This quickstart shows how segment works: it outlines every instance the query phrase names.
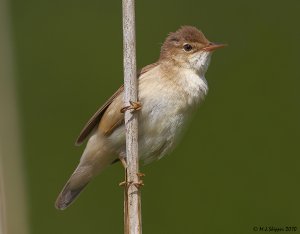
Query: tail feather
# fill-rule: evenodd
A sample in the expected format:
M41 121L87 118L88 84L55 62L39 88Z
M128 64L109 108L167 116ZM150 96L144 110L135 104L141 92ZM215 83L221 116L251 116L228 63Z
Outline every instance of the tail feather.
M107 150L106 141L101 135L95 133L89 140L85 150L80 160L79 164L62 190L57 199L55 203L55 207L60 210L66 209L78 196L82 190L86 187L90 180L98 174L109 165L113 162L115 158L111 155L109 150Z
M83 185L80 187L72 189L70 187L70 183L69 180L59 195L55 203L55 207L60 210L62 210L66 209L69 205L73 203L73 202L78 196L85 187L87 186L88 182Z

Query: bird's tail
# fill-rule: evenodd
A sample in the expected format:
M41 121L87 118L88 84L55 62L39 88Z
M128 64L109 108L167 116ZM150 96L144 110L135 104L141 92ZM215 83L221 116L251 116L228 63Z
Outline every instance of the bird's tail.
M80 176L82 180L83 181L79 181L77 177L78 177L77 168L73 174L71 176L63 188L58 197L55 203L55 207L60 210L64 210L65 209L77 198L80 193L87 185L91 179L91 178L88 177L84 178L84 176Z
M107 142L102 138L96 134L90 138L85 150L81 158L80 163L63 188L57 199L55 203L55 207L60 210L64 210L77 198L81 191L85 188L92 178L98 174L115 160L108 149Z
M86 184L80 188L72 190L69 187L69 183L67 183L60 194L59 195L55 203L55 207L60 210L63 210L67 208L74 200L80 193L83 190L87 184Z

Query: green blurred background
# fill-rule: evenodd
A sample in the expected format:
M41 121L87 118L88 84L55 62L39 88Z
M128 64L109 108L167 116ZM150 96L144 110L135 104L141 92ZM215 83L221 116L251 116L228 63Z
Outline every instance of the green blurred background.
M211 41L228 43L229 47L215 53L207 75L210 91L208 97L195 116L182 141L172 154L141 169L146 174L145 185L142 191L143 233L173 233L237 234L254 233L253 226L297 226L300 234L300 184L300 151L299 147L300 131L300 73L299 69L300 55L300 2L296 0L280 1L239 1L153 0L149 1L137 1L136 10L138 68L153 62L158 58L161 44L168 33L183 25L193 25L202 30ZM55 210L54 202L58 193L77 164L84 147L74 147L74 141L85 123L94 112L122 84L122 22L121 1L10 0L10 13L17 82L17 93L19 108L29 216L30 234L79 233L123 233L123 191L117 184L124 179L121 165L114 165L94 180L71 207L63 212Z

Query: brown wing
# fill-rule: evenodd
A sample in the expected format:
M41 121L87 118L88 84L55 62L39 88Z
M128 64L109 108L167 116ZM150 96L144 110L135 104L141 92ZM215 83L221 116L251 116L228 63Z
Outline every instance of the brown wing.
M122 85L105 103L104 105L100 107L97 111L91 118L84 127L77 139L75 144L80 145L99 123L99 130L105 134L105 135L109 135L116 127L123 123L123 115L120 111L123 103L123 99L120 94L122 94L124 90L124 86ZM143 74L147 72L159 64L157 63L153 63L141 69L137 74L138 78Z
M80 133L77 139L75 144L78 145L80 145L97 125L101 119L105 111L113 101L119 94L123 92L124 88L123 84L108 100L104 103L90 119L86 124Z
M110 135L113 131L115 129L119 126L124 123L124 115L125 114L121 113L121 110L124 105L123 96L123 92L117 96L105 111L101 118L99 123L98 130L101 133L106 136Z

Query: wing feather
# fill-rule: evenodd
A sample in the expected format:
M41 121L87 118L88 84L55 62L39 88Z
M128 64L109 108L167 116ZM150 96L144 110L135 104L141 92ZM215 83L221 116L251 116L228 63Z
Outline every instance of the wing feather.
M124 115L120 111L122 107L123 103L123 95L121 95L124 91L124 85L123 85L104 103L90 119L86 124L83 129L80 133L76 141L75 145L80 145L90 134L94 130L97 125L99 125L99 130L105 135L109 135L118 127L123 123ZM147 72L158 65L158 62L144 67L138 72L137 77L139 78L143 74Z
M104 103L90 119L86 124L80 133L77 139L75 144L78 145L80 145L89 135L99 122L101 119L105 111L118 95L123 92L124 88L123 84L108 100Z

